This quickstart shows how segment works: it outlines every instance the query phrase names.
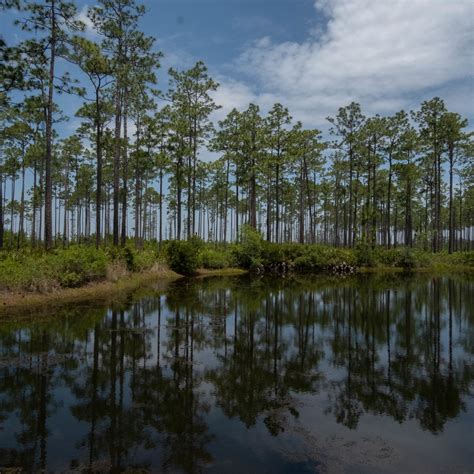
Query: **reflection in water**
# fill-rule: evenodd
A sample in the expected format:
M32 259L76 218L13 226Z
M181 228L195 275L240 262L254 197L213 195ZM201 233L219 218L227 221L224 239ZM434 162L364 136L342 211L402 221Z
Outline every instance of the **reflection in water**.
M228 472L245 468L251 471L276 463L273 472L324 468L317 449L302 462L284 456L278 448L278 439L297 446L296 425L311 435L365 433L369 425L396 441L397 426L404 428L403 436L425 441L427 448L445 433L452 420L472 420L473 359L474 349L474 281L467 279L407 279L390 277L340 281L288 279L256 279L242 277L179 281L171 284L164 296L151 292L124 307L66 310L51 321L26 324L4 323L0 329L0 466L21 467L29 471L58 469L85 472L157 471L200 472L205 468ZM469 469L473 453L460 445L458 451L445 453L445 460ZM461 428L449 431L454 446L463 436Z

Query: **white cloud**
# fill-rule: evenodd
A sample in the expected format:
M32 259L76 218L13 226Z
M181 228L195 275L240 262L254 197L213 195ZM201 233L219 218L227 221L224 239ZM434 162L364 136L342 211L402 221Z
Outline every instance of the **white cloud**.
M247 85L224 76L216 77L220 85L218 89L211 94L216 104L220 105L222 108L215 112L212 118L214 120L221 120L234 108L241 110L245 109L249 103L257 101L257 97Z
M97 36L97 32L94 28L94 24L93 23L90 19L87 14L89 9L89 7L86 3L78 13L77 16L77 20L81 21L85 26L85 31L84 31L87 36L93 37Z
M469 113L472 108L472 87L470 97L461 100L457 95L466 93L466 86L459 87L472 79L474 48L474 3L469 0L316 0L315 14L327 18L326 28L322 32L313 31L304 43L288 42L277 44L267 37L261 39L245 50L235 64L258 84L260 104L274 99L290 107L297 119L309 120L308 125L321 125L328 114L333 115L337 109L353 100L361 102L367 113L389 113L403 107L415 107L420 101L431 97L439 91L447 92L451 101L466 108L460 112Z

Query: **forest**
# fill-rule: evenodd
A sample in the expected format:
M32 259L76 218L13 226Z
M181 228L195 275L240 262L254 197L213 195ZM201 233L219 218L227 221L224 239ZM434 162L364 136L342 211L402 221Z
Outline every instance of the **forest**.
M163 241L198 239L216 244L238 242L247 227L271 243L317 244L339 248L414 248L433 253L465 251L474 249L474 143L467 119L449 109L439 96L422 102L416 110L400 111L390 116L366 115L358 102L343 105L327 118L328 132L307 128L278 102L267 113L254 103L244 110L231 110L223 119L215 120L220 105L213 99L219 86L201 60L187 70L160 71L161 52L156 50L155 39L140 31L140 21L147 9L133 0L100 0L86 13L98 41L89 39L74 3L62 0L24 1L2 0L1 10L19 9L15 22L23 40L13 44L1 38L0 143L0 248L7 250L68 248L72 244L89 244L91 248L131 246L141 250L149 241L160 246ZM68 94L79 96L83 102L78 110L61 110L59 103ZM67 136L64 125L72 117L81 125Z
M468 103L472 98L472 74L444 75L472 57L473 31L466 33L468 3L392 0L225 1L87 0L0 0L0 415L0 472L240 473L245 472L473 472L474 368L474 133ZM263 87L265 75L253 75L248 95L226 87L227 69L247 87L233 46L250 41L246 21L259 31L284 25L293 42L281 43L283 35L270 34L260 52L300 50L289 63L328 74L314 90L332 93L330 102L302 87L313 74L295 83L300 95L286 94L289 85ZM185 60L167 61L182 45L167 48L162 27L182 9L199 19L177 18L175 27L187 32L183 42L196 41ZM213 47L210 36L222 32L234 19L237 26L220 48L237 61L231 67L201 47L196 31ZM333 91L329 65L346 64L349 54L353 60ZM355 67L374 77L357 89ZM380 80L385 82L377 92L360 92ZM334 52L335 63L320 58ZM205 15L214 30L200 24ZM372 48L379 38L385 48ZM441 70L434 82L427 76ZM470 87L471 97L460 96Z

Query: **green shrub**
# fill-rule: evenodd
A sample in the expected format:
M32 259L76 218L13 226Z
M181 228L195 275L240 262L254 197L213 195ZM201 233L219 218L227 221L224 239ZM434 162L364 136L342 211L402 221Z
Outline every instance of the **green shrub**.
M106 252L107 252L108 257L111 261L115 261L119 260L125 263L128 271L136 271L136 263L135 261L136 251L128 246L122 247L118 247L112 246L114 247L108 247Z
M93 247L83 246L73 246L67 249L58 249L51 253L33 252L12 252L8 257L0 259L0 287L12 289L24 289L39 290L50 289L55 286L70 287L76 287L88 282L105 278L109 259L106 253L101 249L97 250Z
M294 260L295 269L302 272L318 272L328 270L342 264L353 266L357 266L357 259L352 251L345 249L334 248L314 245L315 246L306 246L304 254Z
M261 249L261 264L265 267L269 267L273 266L278 265L287 261L286 256L281 244L263 241Z
M373 255L375 262L384 266L391 266L395 267L399 265L401 257L400 250L401 249L395 248L386 249L379 247L373 250Z
M293 262L297 258L305 254L305 251L312 246L296 243L285 243L283 244L279 244L280 247L285 259L285 261L289 262Z
M373 251L370 245L364 242L359 242L356 247L356 254L357 264L360 266L372 267L375 266L375 256Z
M432 264L433 258L433 254L431 254L422 250L418 249L404 249L407 250L412 254L412 258L414 259L415 263L415 267L428 267ZM403 266L403 262L401 262L400 266ZM399 251L403 252L404 248Z
M402 247L387 249L378 247L372 252L375 263L380 265L400 268L409 269L420 267L429 267L433 262L433 255L418 249ZM436 258L440 258L442 254L438 254Z
M204 248L205 244L203 240L198 236L197 235L193 235L188 241L198 253Z
M450 263L458 265L470 266L474 266L474 251L463 251L461 252L457 252L450 255L449 258Z
M195 273L198 267L199 261L199 255L194 243L191 241L170 241L167 245L167 262L171 269L176 272L183 275L191 275Z
M418 263L416 257L414 253L411 249L407 248L403 248L400 253L399 258L398 265L396 265L406 270L411 270L417 267Z
M82 276L75 272L69 272L64 274L60 275L59 279L61 286L66 287L72 288L80 286L82 282Z
M160 260L161 256L157 251L151 248L146 248L142 250L135 252L134 257L134 263L135 271L143 271L148 270L153 267L154 264Z
M224 251L215 250L215 249L206 248L201 251L200 256L200 264L203 268L210 269L221 269L229 266L229 259L227 255Z
M105 278L108 261L108 257L105 251L91 246L75 246L70 248L58 250L48 258L51 268L53 278L60 282L61 286L78 286L85 283Z
M249 226L246 225L242 227L240 242L233 247L233 257L238 266L247 269L255 268L262 264L262 252L264 243L261 234Z
M53 286L54 283L52 278L50 269L45 260L41 255L36 256L24 255L18 252L12 252L10 255L5 253L0 262L0 289L17 289L36 290Z

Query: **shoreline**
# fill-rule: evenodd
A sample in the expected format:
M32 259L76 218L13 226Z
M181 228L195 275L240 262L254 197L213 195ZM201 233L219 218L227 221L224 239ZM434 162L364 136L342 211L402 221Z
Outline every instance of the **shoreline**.
M47 308L48 310L70 304L81 303L110 303L115 301L114 297L124 292L128 293L143 287L151 288L152 283L167 283L186 277L166 268L161 269L129 274L115 281L105 280L91 283L75 288L63 288L48 292L30 291L6 291L0 292L0 320L8 319L13 316L18 316L18 312L24 311L23 317L35 315L40 311ZM460 265L416 268L408 273L426 273L430 272L435 276L454 274L474 273L474 267ZM187 278L203 279L207 277L222 276L236 276L246 274L250 271L238 268L224 268L215 270L199 269L195 275ZM391 273L398 274L406 272L404 268L396 267L381 266L377 267L360 267L353 276L368 274L387 274ZM325 276L322 272L312 275ZM309 275L304 272L300 275Z
M148 287L157 282L169 282L186 277L166 268L161 268L157 271L147 271L139 273L131 273L115 281L104 280L90 283L76 288L62 288L48 292L30 291L0 291L0 320L7 318L20 311L27 311L25 317L47 307L49 309L64 305L78 303L107 302L112 301L113 297L120 293L136 290L143 286ZM193 278L204 278L210 276L233 276L248 273L244 270L235 268L226 268L219 270L212 270L200 269Z

